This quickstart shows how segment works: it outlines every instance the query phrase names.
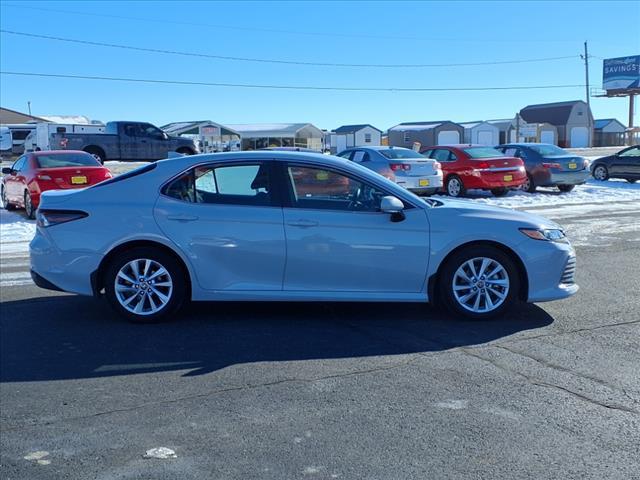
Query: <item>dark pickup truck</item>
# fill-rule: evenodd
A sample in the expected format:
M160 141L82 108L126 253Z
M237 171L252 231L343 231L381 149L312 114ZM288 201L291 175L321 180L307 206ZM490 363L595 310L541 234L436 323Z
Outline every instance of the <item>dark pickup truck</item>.
M55 149L83 150L93 155L102 162L112 160L150 161L167 158L169 152L176 152L191 155L199 152L193 140L181 137L172 137L160 129L148 123L138 122L116 121L106 123L105 133L53 133L49 144Z

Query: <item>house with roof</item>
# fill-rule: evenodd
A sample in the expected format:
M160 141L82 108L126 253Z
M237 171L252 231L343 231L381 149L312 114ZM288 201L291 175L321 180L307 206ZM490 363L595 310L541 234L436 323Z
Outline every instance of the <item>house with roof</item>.
M612 118L607 119L596 119L594 123L594 139L593 146L597 147L608 146L625 146L626 126L616 119Z
M557 145L561 147L579 148L590 147L593 143L593 133L594 121L592 113L588 105L583 101L579 100L544 104L530 105L520 110L520 116L527 123L548 123L556 127L558 135Z
M325 134L325 149L329 150L332 154L338 153L347 148L363 146L377 146L381 145L381 141L382 131L379 129L369 124L358 124L356 125L345 125Z
M209 120L203 120L199 121L191 121L175 122L159 127L171 136L182 136L193 139L199 146L200 152L205 153L211 153L232 151L236 151L240 150L241 140L241 134L231 128Z
M464 134L464 127L454 122L448 121L438 121L410 122L402 123L388 129L388 137L389 145L409 148L413 147L414 143L418 143L422 146L442 145L453 144L459 144L463 142Z
M492 146L498 145L500 141L500 130L496 125L483 121L475 121L473 122L463 122L459 124L464 127L464 137L463 142L465 143Z
M225 125L229 128L239 133L242 138L241 142L242 150L253 150L271 147L294 147L307 148L318 151L322 151L323 145L323 131L310 123L271 123L269 124L237 124Z

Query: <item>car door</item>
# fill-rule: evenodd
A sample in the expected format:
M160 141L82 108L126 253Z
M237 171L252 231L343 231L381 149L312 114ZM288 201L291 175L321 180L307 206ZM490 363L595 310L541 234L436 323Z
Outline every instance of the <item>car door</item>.
M199 285L205 290L218 291L281 291L286 252L282 209L277 189L272 180L272 166L270 161L251 161L229 164L229 162L208 164L191 169L169 183L164 187L156 205L154 214L160 228L185 254L191 262Z
M121 130L119 134L121 159L126 160L135 160L144 159L146 155L145 147L143 145L140 141L140 128L138 123L124 123L120 125Z
M154 160L167 158L167 155L169 142L163 131L151 124L140 124L140 148L141 154L145 159Z
M23 155L15 161L11 168L12 173L5 176L4 180L7 198L9 200L13 203L19 203L23 202L23 196L24 186L23 184L24 176L21 172L25 167L27 155Z
M424 286L428 263L429 241L429 228L425 210L406 204L404 221L392 222L389 215L379 211L381 197L389 194L382 189L349 174L333 169L291 163L284 166L287 186L287 196L283 210L287 247L287 259L284 281L284 291L329 292L420 292Z
M636 146L634 147L628 148L617 154L612 164L611 174L616 174L634 176L640 176L640 147Z
M445 178L445 183L447 175L451 174L458 173L455 164L456 157L450 150L442 148L437 148L432 151L429 158L433 159L439 162L443 171L443 174Z

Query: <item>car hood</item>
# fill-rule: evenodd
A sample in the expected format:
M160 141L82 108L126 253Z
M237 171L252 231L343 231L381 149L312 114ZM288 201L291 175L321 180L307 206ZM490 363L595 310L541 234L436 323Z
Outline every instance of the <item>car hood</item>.
M457 200L443 199L438 201L442 204L434 208L438 210L450 210L452 215L480 218L485 218L488 220L506 221L521 224L522 227L529 228L562 229L559 225L552 221L542 216L507 208L484 204L469 200Z

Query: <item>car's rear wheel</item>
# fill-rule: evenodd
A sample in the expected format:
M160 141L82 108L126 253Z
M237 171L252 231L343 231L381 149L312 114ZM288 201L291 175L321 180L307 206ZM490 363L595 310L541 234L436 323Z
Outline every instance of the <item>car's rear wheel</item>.
M9 202L9 201L6 194L6 189L3 185L3 187L1 187L1 194L2 204L5 209L11 211L11 210L15 210L16 206Z
M508 193L508 189L505 187L499 187L501 188L497 188L491 189L491 192L494 196L499 197L506 195Z
M560 192L567 193L572 191L575 187L575 185L568 185L564 184L562 185L558 185L558 190L559 188Z
M536 186L534 181L532 177L528 172L526 178L524 182L521 186L521 189L529 193L535 193L536 191Z
M449 196L456 197L460 197L466 195L466 189L461 179L456 175L452 175L447 179L446 186L446 191Z
M90 146L83 150L91 155L103 165L106 159L106 155L105 153L101 148L93 146Z
M636 182L638 180L636 179L627 178L626 180L628 180L626 181L632 184Z
M597 180L601 181L605 181L609 179L609 175L607 167L603 165L599 165L594 168L593 173L593 177Z
M518 269L513 259L506 253L496 248L489 246L472 246L454 254L443 267L439 281L439 291L444 304L452 313L474 320L480 320L500 316L510 309L518 299L520 286Z
M24 205L25 213L28 219L34 219L35 217L36 208L34 208L31 196L28 191L25 191L24 196Z
M104 281L106 297L116 311L130 321L137 323L151 323L170 319L179 309L185 301L188 289L185 274L178 260L171 255L159 249L154 248L138 247L124 253L113 260L108 266L105 272Z

